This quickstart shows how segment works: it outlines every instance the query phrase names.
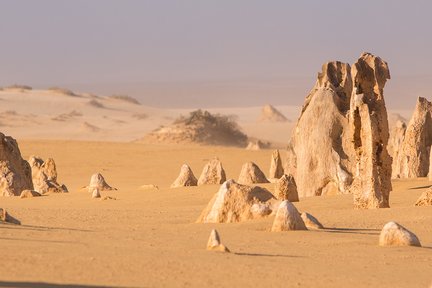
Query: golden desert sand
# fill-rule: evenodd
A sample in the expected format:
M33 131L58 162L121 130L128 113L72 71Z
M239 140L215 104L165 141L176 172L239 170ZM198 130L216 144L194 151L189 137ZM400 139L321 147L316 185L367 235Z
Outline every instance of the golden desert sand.
M0 197L1 219L0 224L3 266L0 270L0 287L70 285L74 287L237 287L264 285L274 287L428 287L432 281L432 204L428 174L430 149L432 143L430 103L420 97L414 111L389 111L388 118L383 96L383 85L390 76L386 62L365 52L353 66L339 62L326 62L303 107L226 108L208 109L212 113L236 116L218 117L202 110L186 115L191 111L148 108L124 97L105 97L60 90L3 89L0 94L4 110L0 115L0 131L17 139L21 156L13 139L2 136L1 193L20 197ZM247 143L264 143L260 149L246 150ZM391 166L398 167L398 172L390 182ZM265 114L280 110L275 117Z

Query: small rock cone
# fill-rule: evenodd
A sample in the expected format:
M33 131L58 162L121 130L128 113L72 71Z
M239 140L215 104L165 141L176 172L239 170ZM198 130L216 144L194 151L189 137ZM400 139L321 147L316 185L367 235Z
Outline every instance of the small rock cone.
M243 165L237 182L240 184L246 185L260 183L270 183L267 179L264 174L256 164L252 162L248 162Z
M298 202L299 198L298 194L297 187L294 177L291 175L287 175L285 174L276 182L275 187L275 194L277 198L278 199L283 200L287 200L291 202Z
M230 252L230 250L220 242L220 238L218 233L217 230L213 229L211 232L207 245L207 250L212 251L226 252Z
M416 235L399 224L395 222L388 222L383 228L380 234L379 239L379 246L416 246L421 247L420 242Z
M191 169L187 164L183 164L181 168L180 173L176 180L175 180L171 186L171 188L181 187L190 186L197 186L197 180L193 173Z
M96 186L93 190L92 194L92 198L101 198L101 195L99 190Z
M215 158L207 163L204 167L202 172L198 180L198 185L211 184L221 184L225 182L226 180L226 176L225 171L222 166L222 163L218 160L220 159Z
M322 229L324 228L322 224L313 216L310 214L306 212L301 213L301 217L303 220L305 224L308 229Z
M88 191L92 193L93 193L94 189L94 188L98 188L101 191L117 190L118 189L114 188L107 184L107 183L101 173L96 173L91 176L90 183L88 187Z
M284 174L284 171L281 158L280 155L279 150L274 150L272 154L271 159L269 174L269 178L272 179L277 179L281 178Z
M271 230L273 232L277 232L297 230L308 230L304 222L295 206L291 203L285 199L280 205L277 211Z
M21 192L20 197L21 199L26 198L38 197L42 195L36 191L32 190L30 190L26 189Z

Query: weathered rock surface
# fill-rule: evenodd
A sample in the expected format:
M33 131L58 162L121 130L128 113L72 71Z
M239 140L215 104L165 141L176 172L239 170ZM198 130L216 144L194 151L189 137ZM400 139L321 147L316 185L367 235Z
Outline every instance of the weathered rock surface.
M420 242L416 235L399 224L395 222L388 222L383 228L380 234L379 239L379 246L416 246L421 247Z
M238 179L238 183L248 185L248 184L265 183L270 183L267 179L264 174L256 164L252 162L248 162L243 165Z
M6 136L2 133L0 133L0 196L19 196L22 191L28 189L33 190L32 177L30 165L21 156L17 141L10 136Z
M273 232L278 232L296 230L307 230L306 226L300 214L296 208L293 204L286 200L279 205L271 230Z
M218 234L217 230L213 229L211 232L207 245L207 250L212 251L226 252L230 252L230 251L226 246L221 243L219 234Z
M0 221L14 224L19 225L22 223L16 218L10 215L4 208L0 208Z
M279 150L274 150L272 154L271 159L269 173L269 179L278 179L282 177L284 173L284 171L281 158L280 155Z
M304 212L301 214L301 218L302 218L304 222L306 227L309 229L322 229L324 228L322 224L316 218L310 214L306 212Z
M294 177L291 175L287 175L285 174L276 182L275 187L275 195L278 199L283 200L287 200L291 202L298 202L299 198L296 183Z
M29 158L29 163L31 167L34 190L42 194L51 193L64 193L68 192L67 187L63 184L59 184L57 181L57 174L56 165L53 159L49 158L45 161L38 157L33 156Z
M25 198L29 198L38 197L42 195L38 192L33 190L30 190L26 189L21 192L20 197L21 199Z
M392 169L391 171L392 160L387 150L389 135L388 121L383 92L386 81L390 79L390 75L387 63L380 58L368 53L364 53L353 66L351 71L354 87L351 99L351 107L349 115L350 119L350 135L351 141L354 145L356 156L355 160L356 166L352 185L350 190L354 195L354 204L355 208L365 209L370 208L382 208L389 207L389 194L392 189L391 180Z
M91 176L90 183L88 187L88 191L92 194L94 190L97 189L100 191L105 191L116 190L118 189L114 188L107 184L107 183L101 173L96 173Z
M432 206L432 188L427 189L429 190L424 191L417 201L416 200L415 206Z
M198 180L198 185L211 184L221 184L226 181L226 175L221 162L220 163L219 159L215 158L207 163L204 167L202 172Z
M92 192L92 198L101 198L101 194L100 193L99 188L95 187Z
M176 180L175 180L171 186L171 188L183 187L188 186L197 186L197 180L193 173L191 169L187 164L183 164L180 170L180 173Z
M406 129L407 128L406 123L398 119L395 125L390 133L390 136L388 145L388 149L389 153L392 157L393 161L392 162L392 178L398 178L397 167L397 160L399 157L400 152L405 135Z
M223 183L217 193L215 194L201 214L197 221L200 223L222 223L241 222L246 220L268 216L272 211L272 204L271 202L274 198L270 192L260 187L252 187L236 183L232 178Z
M288 120L283 114L271 105L268 104L264 106L261 111L261 114L258 120L260 122L287 122Z
M432 144L432 103L425 98L419 97L412 117L408 124L402 144L399 150L398 157L393 161L396 161L393 176L400 178L426 177L428 175L429 169L430 148Z

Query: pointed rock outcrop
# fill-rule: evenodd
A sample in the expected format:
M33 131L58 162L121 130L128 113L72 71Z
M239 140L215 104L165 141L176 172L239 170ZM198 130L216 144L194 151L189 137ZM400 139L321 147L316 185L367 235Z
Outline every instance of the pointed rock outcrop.
M419 240L416 235L399 224L395 222L388 222L383 228L380 234L379 239L379 246L416 246L421 247L421 244Z
M42 194L51 193L64 193L68 192L67 187L63 184L59 184L57 181L57 171L55 161L51 158L49 158L45 161L37 156L32 156L29 160L32 172L32 178L34 190Z
M270 183L267 179L264 174L256 164L252 162L248 162L243 165L238 179L238 183L246 185L260 183Z
M268 104L264 106L261 111L261 114L258 120L260 122L287 122L288 120L283 114L271 105Z
M180 173L176 180L175 180L171 186L171 188L183 187L188 186L197 186L197 180L193 173L191 168L186 164L183 164L180 170Z
M33 190L29 190L27 189L28 190L23 190L20 195L21 200L22 199L25 198L30 198L42 196L41 195L39 192Z
M423 192L417 201L416 200L415 206L432 206L432 188L429 188L429 189Z
M285 174L276 182L275 187L275 196L280 200L287 200L291 202L298 202L299 198L296 183L294 177L291 175L287 175Z
M429 168L430 148L432 144L432 103L425 98L419 97L412 117L408 124L402 144L399 150L398 157L393 161L396 161L394 176L400 178L407 178L424 177L428 176Z
M94 190L97 189L100 191L104 191L117 190L117 189L110 186L105 180L101 173L96 173L91 176L90 183L88 187L88 191L92 194Z
M33 187L31 169L29 163L22 158L17 141L10 136L6 136L2 133L0 133L0 196L19 196L23 190L29 189L33 191Z
M212 251L226 252L230 252L230 251L226 246L221 243L219 234L218 234L217 230L213 229L211 232L207 245L207 250Z
M226 180L226 175L221 162L220 163L219 159L215 158L207 163L204 167L202 172L198 180L198 185L211 184L221 184L225 182Z
M296 230L307 230L306 226L298 211L295 206L291 203L286 200L279 205L271 230L273 232L278 232Z
M402 121L398 119L395 125L390 134L390 137L388 147L389 154L391 155L393 160L392 163L392 178L398 178L398 172L397 174L398 169L397 166L398 160L402 145L405 135L407 127L405 122Z
M306 227L309 229L322 229L324 228L322 224L316 218L310 214L306 212L304 212L301 214L301 218L302 218L304 222Z
M353 80L354 89L351 97L350 121L350 138L355 150L355 159L356 167L351 188L350 189L354 196L354 204L355 208L363 209L376 208L384 208L389 207L389 195L392 189L391 180L391 170L392 160L387 150L387 146L389 137L389 131L387 115L383 92L386 81L391 78L387 63L380 58L368 53L364 53L353 66L351 72Z
M272 211L272 204L271 202L274 198L272 194L265 189L258 187L252 187L236 183L232 178L223 183L218 191L210 201L197 220L198 223L222 223L241 222L246 220L268 216Z
M284 171L281 158L280 155L279 150L274 150L271 156L270 168L269 173L269 179L278 179L282 177L284 173Z

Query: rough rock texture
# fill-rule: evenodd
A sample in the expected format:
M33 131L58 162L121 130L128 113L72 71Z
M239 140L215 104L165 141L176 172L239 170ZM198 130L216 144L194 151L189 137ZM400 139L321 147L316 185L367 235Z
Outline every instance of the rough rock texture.
M407 127L404 121L399 120L398 119L395 125L390 133L390 136L388 145L388 149L389 153L392 157L393 161L392 162L392 178L396 178L398 177L397 168L397 160L399 157L400 152L405 135L405 134Z
M392 160L387 150L389 135L388 121L383 92L386 81L390 78L389 70L386 62L379 58L368 53L364 53L353 66L351 71L354 87L351 99L350 120L350 137L355 149L356 155L355 161L356 165L353 181L350 191L354 194L354 206L361 209L370 208L382 208L389 207L389 194L392 189L391 180L392 169L391 171Z
M272 211L272 205L271 200L274 199L273 195L268 191L259 187L252 187L236 183L232 178L223 183L218 191L210 201L207 206L203 211L197 221L199 223L223 223L240 222L251 219L268 216Z
M175 180L171 186L171 188L181 187L190 186L197 186L197 180L193 173L191 169L187 164L183 164L180 170L180 173L176 180Z
M401 178L426 177L429 171L429 166L430 148L432 144L432 103L425 98L419 97L412 117L407 126L404 139L400 148L393 175L396 177Z
M261 111L261 114L258 120L260 122L287 122L288 120L283 114L271 105L268 104L264 106Z
M63 183L62 185L57 182L57 174L56 165L53 159L49 158L45 161L38 157L32 156L29 160L32 172L32 178L34 190L42 194L49 193L64 193L68 192L67 188Z
M303 220L305 224L308 229L322 229L324 228L322 224L313 216L310 214L306 212L301 213L301 217Z
M291 175L287 175L285 174L276 182L275 187L275 195L277 199L283 200L287 200L291 202L298 202L299 198L296 183L294 177Z
M101 198L101 195L99 189L96 187L95 187L92 192L92 198Z
M226 181L226 175L221 162L220 163L219 159L215 158L207 163L204 167L202 172L198 180L198 185L211 184L221 184Z
M270 183L267 179L264 174L256 164L252 162L248 162L243 165L238 179L238 183L248 185L248 184L263 183Z
M4 208L0 208L0 221L14 224L19 225L22 223L17 219L9 214Z
M104 177L100 173L96 173L91 176L90 183L88 187L88 191L92 194L94 190L97 189L100 191L105 191L116 190L118 189L114 188L107 184Z
M279 205L271 230L272 232L276 232L296 230L307 230L306 226L298 211L295 206L291 203L286 200Z
M383 228L380 234L379 239L379 246L416 246L421 247L420 242L416 235L399 224L395 222L388 222Z
M23 190L20 195L20 197L21 199L26 198L31 198L40 196L42 195L38 192L33 190L30 190L26 189L28 190Z
M429 190L424 191L417 201L416 200L415 206L432 206L432 188L427 189Z
M269 178L272 179L278 179L282 177L284 173L284 171L281 158L280 155L279 150L274 150L271 157L271 160L269 172Z
M429 164L429 170L428 177L429 181L432 181L432 153L430 153ZM432 147L432 145L430 149L431 151Z
M294 129L288 148L285 174L291 174L295 177L300 197L311 196L317 196L326 194L347 193L352 180L351 176L354 164L348 159L353 158L354 152L347 133L348 121L346 115L350 108L350 99L352 88L351 70L349 65L341 62L329 62L324 64L314 87L306 98L301 114Z
M225 246L221 243L219 234L218 234L217 230L213 229L211 232L207 245L207 250L212 251L226 252L230 252L230 250Z
M22 191L28 189L33 190L32 177L30 165L21 156L17 141L10 136L6 136L0 132L0 196L19 196Z

